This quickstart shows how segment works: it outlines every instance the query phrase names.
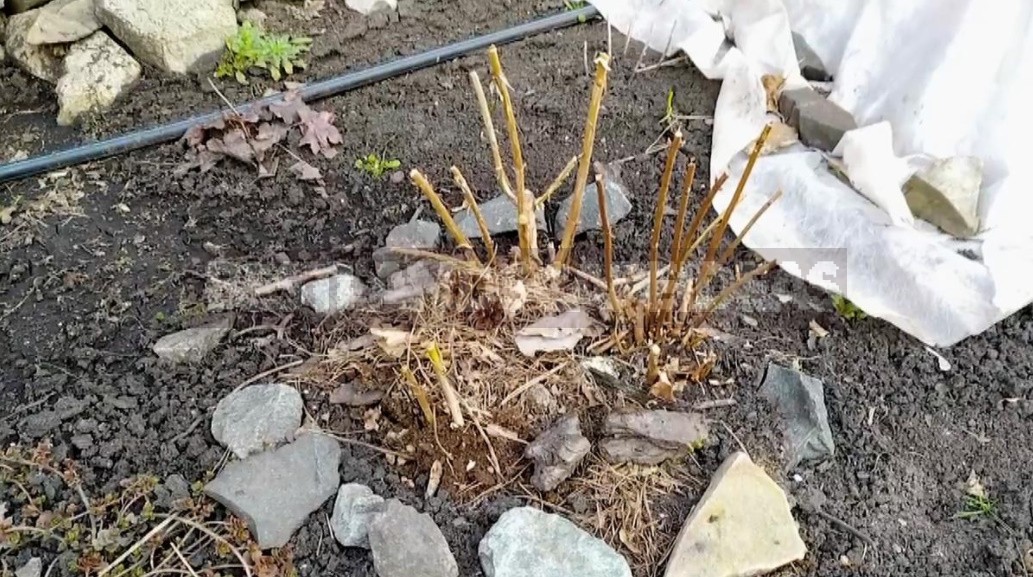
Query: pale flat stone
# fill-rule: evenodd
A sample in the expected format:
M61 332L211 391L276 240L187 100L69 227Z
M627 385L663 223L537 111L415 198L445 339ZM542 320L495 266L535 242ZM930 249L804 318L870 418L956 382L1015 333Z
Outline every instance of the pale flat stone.
M386 509L385 501L368 487L364 485L352 483L343 485L339 489L330 523L336 540L344 546L349 547L357 547L369 549L368 532L370 524L375 517Z
M337 441L324 435L314 433L301 436L294 443L238 461L228 463L214 480L205 486L205 493L223 505L247 523L260 549L283 547L309 516L337 491L339 484L340 447Z
M224 49L226 39L236 34L238 28L236 14L231 2L224 0L97 0L96 17L139 58L164 71L178 74L213 69Z
M212 417L211 431L214 438L241 459L292 439L294 434L301 425L304 407L302 397L294 387L282 384L273 383L248 386L232 393L218 403Z
M217 346L230 330L233 321L225 320L215 324L187 329L165 336L158 340L153 347L155 354L164 360L177 363L199 362L212 350Z
M909 207L914 215L959 238L968 238L979 232L978 204L982 180L982 161L976 157L953 157L938 161L928 168L910 177L904 186L905 197Z
M384 246L374 251L373 255L376 273L379 278L386 279L398 271L407 263L414 259L396 253L391 249L414 249L428 251L435 251L439 244L441 229L436 223L420 220L411 222L396 226L387 235Z
M412 507L392 499L387 501L384 511L374 518L368 529L368 538L376 572L379 577L458 577L458 565L441 531L429 515L419 513Z
M345 310L361 301L366 292L366 287L358 277L345 273L326 278L311 281L302 286L301 293L301 300L303 304L311 307L318 313L329 315Z
M7 54L18 66L30 74L51 84L56 83L62 72L63 68L61 54L56 47L44 45L33 45L28 42L28 35L39 14L39 8L11 16L6 28L5 46Z
M631 577L631 570L626 560L604 542L592 536L561 516L547 513L531 507L520 507L505 512L479 543L479 557L485 577Z
M381 11L392 11L397 9L397 0L345 0L345 3L348 8L364 15L369 15Z
M738 452L729 457L716 472L707 490L690 514L678 536L664 575L668 577L744 577L768 573L786 564L803 559L807 551L783 490L744 453Z
M39 577L42 573L42 560L37 557L33 557L23 566L16 571L15 572L15 577Z
M648 465L654 465L668 459L687 454L705 443L708 436L708 425L701 414L658 410L654 411L642 410L610 413L604 421L603 432L612 436L600 442L601 453L611 462L631 462Z
M71 46L65 59L65 74L57 81L56 90L59 105L58 124L65 126L75 123L83 114L101 112L109 108L138 81L141 75L141 65L104 32L97 32Z
M26 41L33 45L70 43L87 37L99 30L102 26L95 16L95 0L55 0L41 7L35 21L27 33Z

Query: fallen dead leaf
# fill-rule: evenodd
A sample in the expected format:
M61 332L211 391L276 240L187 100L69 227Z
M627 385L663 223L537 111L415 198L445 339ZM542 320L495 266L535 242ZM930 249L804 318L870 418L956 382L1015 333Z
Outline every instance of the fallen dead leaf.
M781 122L775 122L770 124L771 128L768 136L761 150L761 155L771 154L791 145L799 141L799 136L796 130L790 126Z
M522 329L516 333L514 339L520 352L526 356L533 356L539 352L547 352L573 349L584 336L596 336L598 332L598 325L589 315L580 309L573 309L562 314L543 318Z
M338 153L332 146L343 143L343 138L339 131L333 124L335 117L333 113L326 111L317 112L306 108L298 111L301 126L302 136L300 144L309 146L312 153L321 154L326 158L333 158Z
M980 498L985 498L987 495L985 488L976 474L974 470L970 472L969 477L966 482L965 490L967 495Z
M823 338L829 335L829 332L819 324L818 324L816 320L811 320L808 325L810 332L814 334L818 338Z
M501 295L503 307L506 317L512 319L522 308L526 302L528 297L528 292L523 282L519 280L511 285L507 285L503 290Z
M650 394L655 397L669 403L674 403L676 400L674 394L674 388L665 371L661 371L658 375L656 382L654 382L650 388Z
M436 494L443 475L443 467L440 460L435 460L431 466L427 485L425 493L425 498L431 498Z
M383 328L371 327L370 332L377 340L377 345L387 354L397 358L402 356L410 346L411 334L407 331L391 328Z
M380 407L375 407L368 410L364 413L364 431L379 431L379 419L381 415Z
M785 78L780 75L767 74L762 76L761 80L767 97L767 107L769 111L776 112L778 109L778 101L783 87L785 83Z

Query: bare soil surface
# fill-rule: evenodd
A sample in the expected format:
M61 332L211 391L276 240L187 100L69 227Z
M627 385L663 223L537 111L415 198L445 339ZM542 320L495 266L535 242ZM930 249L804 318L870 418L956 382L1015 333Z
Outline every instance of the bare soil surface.
M402 160L402 170L418 167L434 182L446 183L449 165L460 165L481 199L493 198L494 182L466 72L474 68L487 78L484 55L476 55L313 104L336 114L345 139L337 158L312 160L325 174L325 193L285 172L261 181L250 167L226 162L207 174L172 175L185 156L181 144L152 148L46 177L0 185L0 205L45 199L32 222L0 227L0 443L30 446L49 436L58 453L80 461L85 489L99 494L117 490L119 480L140 473L201 479L218 467L225 453L208 432L211 413L219 399L256 374L305 358L327 338L328 323L291 301L272 299L236 313L236 331L279 322L292 311L281 339L253 333L230 339L198 366L161 364L149 348L162 335L203 322L219 312L205 299L204 284L212 261L245 263L285 272L343 263L374 285L372 253L392 226L407 221L424 202L407 182L371 179L353 167L354 159L372 152ZM715 422L712 442L683 465L689 480L662 529L675 533L723 458L743 446L791 495L809 554L780 575L1020 576L1033 570L1022 563L1033 544L1033 321L1029 309L942 353L952 366L945 372L924 346L877 319L847 321L835 314L829 296L778 271L754 283L713 323L731 336L716 343L720 357L709 385L685 392L683 405L734 397L736 405L707 411ZM365 19L331 0L316 19L297 18L286 3L261 2L271 28L315 37L309 68L297 80L313 80L527 20L562 8L555 2L401 1L398 15ZM501 50L522 126L529 181L543 187L578 150L590 82L584 59L609 44L607 25L597 22L519 42ZM169 79L147 69L142 85L117 108L77 130L56 129L53 91L7 64L0 64L0 159L6 160L197 113L222 104L206 78ZM719 86L685 65L633 73L641 48L613 34L614 68L600 123L596 158L614 160L639 155L658 138L670 88L682 114L712 116ZM398 469L368 447L345 444L341 481L366 483L379 495L396 497L435 517L466 576L481 575L476 544L502 511L528 501L522 493L502 491L472 507L444 494L424 500L425 471ZM792 365L824 381L836 456L823 466L783 469L781 422L755 391L768 361ZM619 262L645 263L662 156L625 161L622 175L632 192L634 211L615 227ZM337 547L326 527L332 499L293 538L295 562L301 575L374 576L369 554ZM363 414L328 404L325 390L303 389L310 414L325 415L353 438L380 445L377 433L363 433ZM975 472L996 505L996 515L961 519L965 482ZM685 124L686 152L707 167L711 125L701 120ZM591 271L601 262L599 236L589 233L576 245L575 260ZM274 84L258 80L248 87L217 82L230 101L246 101ZM54 556L42 546L23 549L10 563L15 566L32 555ZM829 337L808 340L812 320L829 331ZM459 192L442 187L447 202L459 206ZM662 572L655 567L637 569L639 576ZM741 250L740 262L757 260Z

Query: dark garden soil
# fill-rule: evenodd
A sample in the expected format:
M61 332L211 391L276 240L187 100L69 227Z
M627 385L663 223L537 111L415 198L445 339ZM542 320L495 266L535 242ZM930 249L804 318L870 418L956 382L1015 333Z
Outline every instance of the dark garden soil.
M279 323L286 308L296 308L282 339L256 332L229 340L199 366L174 367L158 362L149 348L161 336L216 315L204 294L206 270L215 258L291 272L341 262L375 284L371 254L388 232L425 204L408 182L374 181L351 166L357 157L373 152L401 160L403 171L416 167L443 186L452 163L461 167L482 200L491 197L494 183L466 70L488 74L480 54L313 104L334 111L345 138L335 159L307 158L325 174L325 192L298 181L285 171L261 181L250 167L225 162L204 175L172 176L185 155L182 145L160 146L53 175L0 185L0 205L57 196L30 222L0 227L0 443L30 446L49 436L57 453L80 461L85 489L93 495L118 490L118 481L139 473L200 479L220 465L224 452L207 431L212 409L230 390L259 373L308 357L327 338L328 324L311 312L274 299L236 312L235 329ZM733 336L715 344L720 356L710 385L685 392L683 404L734 397L737 405L707 411L714 424L711 443L683 466L691 480L663 529L675 532L724 457L744 446L792 496L809 554L783 575L1027 575L1022 558L1033 545L1033 316L1027 308L983 334L942 352L952 365L946 372L921 344L875 318L848 322L834 313L829 296L778 271L752 284L713 324ZM527 20L557 10L559 2L401 0L397 16L364 19L331 0L315 20L297 19L286 4L265 1L270 27L315 37L309 68L297 79L312 80ZM597 22L520 42L501 50L522 126L529 182L543 188L579 148L590 80L584 58L608 46L607 26ZM208 110L222 103L204 78L168 79L149 69L142 84L123 104L78 130L57 130L52 90L7 64L0 64L0 160L9 159ZM684 114L711 116L719 86L685 65L633 74L640 48L613 34L615 63L601 119L596 158L614 160L641 154L660 134L667 93L673 87L676 107ZM424 500L425 470L397 469L371 448L345 444L341 481L366 483L379 495L396 497L432 515L443 530L466 577L480 574L476 544L502 511L528 501L519 493L502 491L471 508L444 494ZM779 420L755 391L768 361L792 364L823 380L837 455L823 466L784 471ZM302 576L373 576L369 553L337 547L325 522L332 500L294 536L294 560ZM635 209L615 227L619 261L646 262L655 191L663 160L655 155L622 164ZM302 389L310 413L354 432L363 430L363 417L327 403L325 390ZM996 517L957 518L964 505L964 484L974 471L997 506ZM687 123L685 151L707 166L711 126L703 120ZM600 262L599 237L589 233L577 245L574 259L595 270ZM249 87L217 83L231 101L244 101L274 85L259 80ZM52 558L47 549L29 547L7 561L13 567L34 554ZM807 344L812 320L829 331L829 336ZM460 194L442 186L446 201L458 207ZM376 432L349 435L379 445ZM756 260L744 250L740 262Z

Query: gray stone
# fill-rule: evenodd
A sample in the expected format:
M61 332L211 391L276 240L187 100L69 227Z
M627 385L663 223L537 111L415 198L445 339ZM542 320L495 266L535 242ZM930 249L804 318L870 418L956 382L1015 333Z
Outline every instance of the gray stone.
M374 251L373 256L377 276L385 280L407 263L412 261L411 257L394 253L391 249L413 249L431 251L438 249L441 230L437 224L427 221L417 220L394 227L389 233L385 241L385 246Z
M188 498L190 495L190 485L182 475L178 474L172 474L167 477L164 482L164 488L168 491L173 502Z
M103 112L109 108L138 81L141 75L141 66L126 51L103 32L97 32L87 38L72 44L65 58L64 75L57 81L56 90L59 105L58 124L64 126L73 125L83 114Z
M626 560L602 541L592 536L561 516L546 513L531 507L521 507L510 510L503 514L479 544L479 558L486 577L631 577L631 570Z
M220 343L230 330L232 324L232 320L225 320L215 324L187 329L162 337L153 346L153 350L156 355L164 360L176 363L194 363L199 362Z
M347 309L361 301L366 292L366 287L359 278L350 274L344 273L327 278L310 281L301 288L301 300L303 304L312 307L316 312L327 315L336 313Z
M341 486L338 492L332 516L330 522L334 536L341 545L348 547L357 547L369 549L368 533L369 525L376 516L384 511L386 506L383 498L374 494L369 487L359 484L347 484Z
M2 0L0 0L0 63L3 63L6 59L5 39L6 37L7 19L6 15L2 13Z
M374 405L378 403L383 399L385 392L380 389L370 389L366 388L358 381L349 381L338 386L335 390L330 393L329 400L330 404L341 404L353 407L361 407Z
M478 205L489 231L493 235L517 231L517 211L515 203L507 196L503 194L493 199ZM458 227L469 238L473 239L482 237L475 217L470 210L466 208L455 219ZM544 230L546 225L544 211L540 209L535 213L538 230Z
M388 282L389 289L384 291L379 298L386 304L394 304L421 298L425 295L433 293L438 287L437 275L441 265L428 259L424 259L416 262L404 269L394 273L389 277Z
M37 557L32 557L27 563L17 570L15 572L15 577L40 577L42 570L42 560Z
M205 493L223 505L246 522L261 549L282 547L309 516L337 491L339 483L340 446L334 439L318 433L301 435L295 442L275 450L254 455L244 460L228 463L214 480L206 484Z
M368 15L383 11L394 11L397 7L397 0L345 0L345 3L348 8L364 15Z
M249 7L238 10L237 15L238 21L242 24L245 22L250 22L255 26L260 28L264 27L267 16L264 12L254 7Z
M805 39L797 33L793 31L792 38L798 63L800 68L801 74L806 80L818 82L826 82L832 80L832 76L827 70L824 63Z
M39 8L11 16L6 28L5 46L7 54L15 64L30 74L49 83L56 83L62 72L62 60L59 48L51 46L29 44L27 36L39 14Z
M241 459L290 440L301 425L304 407L302 397L294 387L282 384L260 384L246 387L230 394L219 402L212 417L211 432L214 438Z
M850 114L839 106L823 97L810 87L784 91L779 98L779 110L788 125L796 129L803 144L828 152L832 152L846 132L857 128L856 122Z
M524 456L535 462L535 471L531 480L533 485L541 491L550 491L554 489L563 481L570 477L574 470L591 449L591 442L582 434L578 415L572 414L561 417L548 429L542 433L525 449Z
M63 44L73 42L87 37L99 30L102 26L95 16L94 5L94 0L54 0L44 6L38 11L36 20L30 28L26 36L27 42L34 45L51 44Z
M938 161L928 168L911 176L904 186L905 197L909 207L914 215L936 226L947 233L960 238L966 238L976 235L979 230L978 206L981 186L983 165L981 159L974 157L954 157Z
M607 415L603 425L603 433L611 437L600 442L600 449L606 458L615 462L631 462L652 465L674 457L687 454L703 445L708 437L708 427L702 415L695 413L686 413L658 410L654 411L643 410L628 412L614 412Z
M166 0L96 0L96 17L139 58L166 72L181 74L196 71L209 71L215 66L225 47L226 39L236 34L238 28L236 16L232 3L225 0L178 0L174 2Z
M632 205L628 197L628 189L621 178L619 168L615 165L604 165L596 161L594 165L597 173L604 175L606 203L608 221L612 226L627 216L632 211ZM602 220L597 191L594 184L590 184L584 193L577 231L602 230ZM562 201L556 213L554 224L554 229L558 231L564 230L573 202L572 194Z
M803 462L824 460L834 455L834 443L828 420L828 415L824 400L823 383L819 380L794 370L769 363L759 393L777 409L786 423L786 452L788 460L787 467L792 468Z
M441 531L429 515L419 513L413 508L393 499L387 502L383 513L377 515L369 526L368 537L376 572L379 577L458 577L457 563Z

